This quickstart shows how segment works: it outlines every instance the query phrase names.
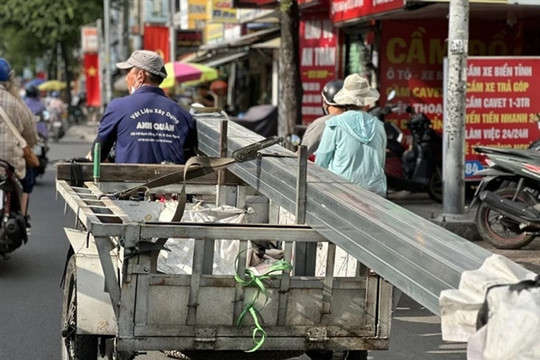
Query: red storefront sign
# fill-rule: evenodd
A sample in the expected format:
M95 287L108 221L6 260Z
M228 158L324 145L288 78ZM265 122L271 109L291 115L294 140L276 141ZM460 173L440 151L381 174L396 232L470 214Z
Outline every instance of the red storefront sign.
M399 104L402 112L388 114L385 119L396 123L404 132L408 132L406 126L410 116L404 111L408 104L416 111L424 113L432 122L432 127L439 132L443 132L443 88L443 60L447 55L447 45L446 41L448 30L447 21L425 21L420 23L403 21L384 21L381 39L380 85L381 99L383 103L386 96L391 90L395 90L397 95L393 102ZM481 22L470 25L469 48L469 60L474 61L473 56L494 56L506 56L505 59L513 59L512 54L519 54L525 43L522 32L503 31L507 26L504 21ZM505 139L500 139L500 145L515 147L522 147L540 135L533 125L528 131L529 138L519 140L514 133L505 135ZM466 175L468 179L480 165L472 156L472 147L481 144L469 137L466 142ZM467 107L468 117L467 129L478 118L468 113L474 110L477 115L480 110ZM540 92L538 85L533 85L530 91ZM482 145L494 144L482 138ZM477 131L470 136L479 136ZM536 77L540 71L536 69ZM516 144L517 139L522 145ZM488 113L495 110L489 109Z
M405 0L334 0L330 2L330 17L333 23L346 21L394 10L403 8L405 4Z
M338 40L337 31L323 13L307 14L303 16L300 22L300 74L303 88L302 111L303 124L307 124L319 117L323 115L321 93L325 84L329 81L337 78L336 70L337 62L337 42Z
M198 47L203 44L203 35L202 31L198 30L176 30L177 46L180 47Z
M416 112L423 112L429 117L435 130L442 132L443 108L443 60L447 55L446 44L447 26L443 27L444 22L430 21L424 21L420 24L406 21L384 21L381 39L380 92L383 105L387 95L391 90L395 90L397 95L393 102L401 104L399 113L392 113L387 116L386 120L395 122L402 130L407 131L406 124L410 117L405 111L407 105L412 106Z
M472 57L468 59L467 74L467 82L466 147L465 151L466 159L466 176L470 176L476 171L482 169L481 161L474 151L474 146L487 146L509 148L527 148L532 141L540 138L539 121L537 116L540 112L540 102L537 97L540 92L540 57Z

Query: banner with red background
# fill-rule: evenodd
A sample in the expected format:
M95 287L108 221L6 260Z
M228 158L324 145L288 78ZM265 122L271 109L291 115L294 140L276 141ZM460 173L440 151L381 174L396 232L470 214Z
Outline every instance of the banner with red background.
M162 26L145 26L144 30L143 49L157 52L164 60L165 62L169 62L170 57L169 36L169 31L168 27Z
M468 87L467 92L466 137L466 161L465 166L466 176L472 176L474 172L482 169L483 165L478 155L474 151L474 146L487 146L509 148L527 148L532 140L538 139L540 135L538 114L540 114L540 103L537 98L540 93L540 57L473 57L468 59L467 74Z
M83 63L84 61L84 65L86 80L86 105L90 107L97 107L101 106L100 87L99 65L98 61L98 54L94 53L85 53Z
M387 115L385 120L394 122L407 133L406 124L409 117L405 111L406 105L411 105L416 112L423 112L431 119L433 128L442 133L443 123L443 60L447 55L447 43L448 25L446 21L424 21L420 23L404 21L393 21L389 20L383 22L381 35L380 90L382 103L390 90L395 90L397 95L393 102L399 104L402 111ZM524 45L523 32L506 30L507 26L504 21L494 21L477 24L471 24L469 31L469 56L502 55L508 55L519 54ZM533 134L529 133L529 140L533 139Z
M338 31L327 18L327 12L303 14L299 27L300 39L299 45L300 57L300 74L303 88L302 111L303 124L307 124L319 117L323 115L322 108L322 100L321 93L325 84L329 81L337 78L337 57Z

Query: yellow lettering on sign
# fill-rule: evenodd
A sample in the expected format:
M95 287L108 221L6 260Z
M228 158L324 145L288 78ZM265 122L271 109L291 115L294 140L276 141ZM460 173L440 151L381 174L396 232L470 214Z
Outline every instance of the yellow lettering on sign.
M422 39L412 39L410 44L409 51L407 56L406 63L411 63L416 61L420 64L425 64L426 62L425 54Z
M404 51L407 45L405 40L401 38L393 38L388 41L386 52L389 62L396 64L403 63L406 57Z

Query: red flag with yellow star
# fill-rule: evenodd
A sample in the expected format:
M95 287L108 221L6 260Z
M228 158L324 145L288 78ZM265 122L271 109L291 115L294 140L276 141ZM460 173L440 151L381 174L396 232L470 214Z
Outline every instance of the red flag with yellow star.
M98 62L98 54L92 53L84 53L84 66L86 78L86 106L97 107L101 106L100 87L100 82Z
M168 27L162 26L144 26L144 32L143 49L157 52L164 60L165 62L169 62L170 55L169 40L169 31Z

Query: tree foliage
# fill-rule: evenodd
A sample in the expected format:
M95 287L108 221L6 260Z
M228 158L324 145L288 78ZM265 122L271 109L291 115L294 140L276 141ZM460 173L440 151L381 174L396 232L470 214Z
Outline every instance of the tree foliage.
M2 30L2 35L0 39L0 55L4 56L9 59L15 69L19 70L29 63L29 59L43 58L47 63L49 69L56 68L57 50L60 49L60 56L62 60L62 66L65 70L65 79L70 80L72 70L78 65L77 57L80 46L81 26L94 22L103 15L102 0L2 0L2 6L0 6L0 26Z

